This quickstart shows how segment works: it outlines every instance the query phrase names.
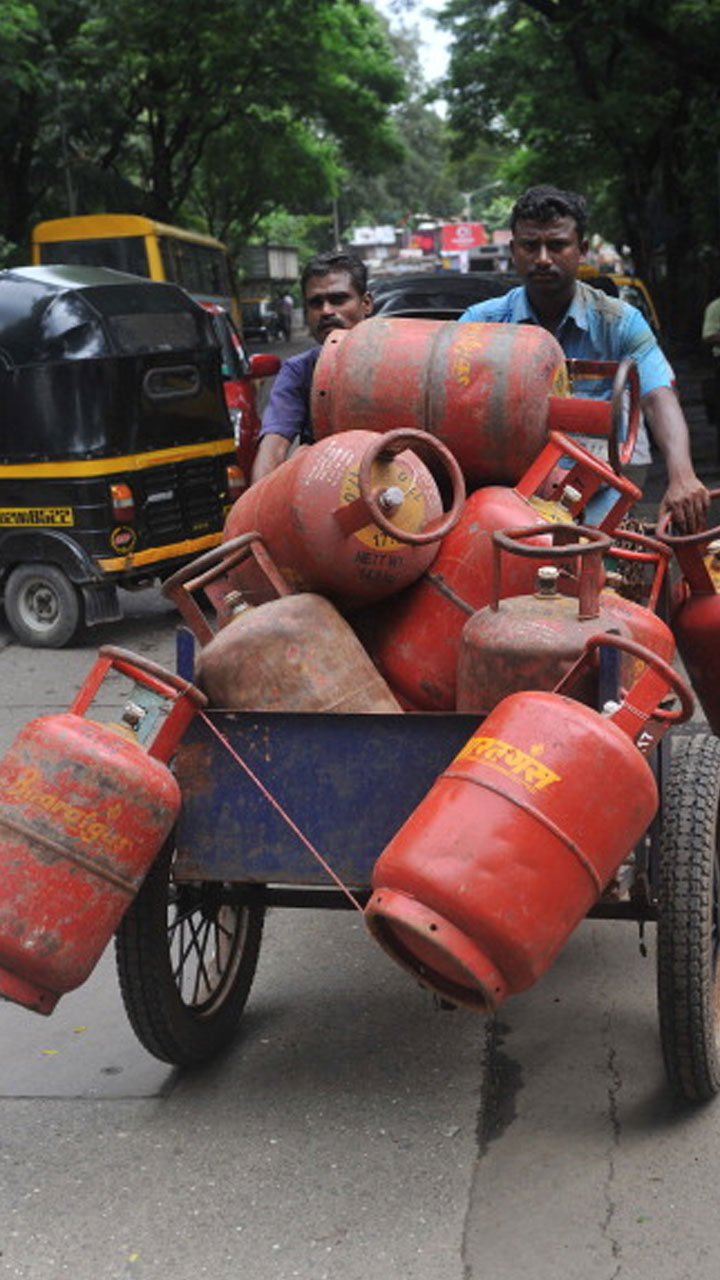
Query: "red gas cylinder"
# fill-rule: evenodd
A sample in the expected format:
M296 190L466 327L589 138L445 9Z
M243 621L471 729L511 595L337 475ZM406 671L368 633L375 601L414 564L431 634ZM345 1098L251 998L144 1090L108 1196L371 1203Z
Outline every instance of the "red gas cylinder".
M163 592L174 602L202 646L196 661L195 680L214 706L236 710L363 713L397 713L402 710L352 630L330 602L315 593L291 593L254 531L217 547L185 567L164 583ZM248 604L241 592L233 588L229 579L234 568L252 556L258 571L265 575L276 598L256 606ZM212 597L218 612L220 627L214 635L194 596L200 589ZM220 599L216 589L224 583L224 594Z
M48 1015L62 994L80 985L89 976L174 824L181 803L178 786L166 762L197 708L206 702L200 691L154 664L118 649L104 648L68 713L35 718L20 731L0 764L0 874L4 888L0 904L0 995ZM110 668L136 681L118 723L113 727L84 716Z
M415 580L434 559L441 539L460 517L465 495L464 482L456 460L440 442L419 431L399 431L383 436L367 431L352 431L300 448L279 467L255 484L233 505L225 523L225 540L256 530L281 571L294 589L316 591L355 604L382 599ZM430 468L442 468L452 491L449 509L445 514L439 489ZM244 578L240 567L232 571L234 583L241 589L258 591L257 583Z
M467 620L460 638L457 675L457 711L485 715L509 694L524 690L551 691L576 662L590 636L610 631L626 636L630 633L614 614L601 606L602 554L612 545L609 537L596 530L573 525L558 527L553 531L557 545L551 547L523 546L521 540L533 535L534 527L493 533L495 572L491 603ZM505 599L502 588L502 568L510 562L502 553L544 561L537 573L535 593ZM575 556L580 566L577 597L565 596L557 591L561 567ZM588 667L584 681L574 696L591 706L598 706L598 685L594 670Z
M324 344L313 375L311 413L316 440L351 427L379 431L420 428L438 437L453 451L471 488L484 483L515 483L539 453L551 428L609 437L613 418L622 410L622 391L629 377L633 384L633 421L637 418L636 384L629 365L603 364L606 376L618 372L613 409L608 401L567 397L568 378L563 350L549 332L535 325L447 322L378 316L350 330L332 332ZM601 362L582 362L595 375Z
M555 432L515 488L488 486L470 494L456 527L445 537L431 568L409 588L372 610L354 616L354 621L380 671L403 704L417 710L454 710L456 705L456 670L461 631L470 616L489 603L492 595L493 569L492 533L498 529L536 525L538 533L533 541L540 546L550 546L549 522L568 521L577 515L601 485L614 488L619 497L602 522L602 530L612 530L641 492L636 487L571 439ZM504 597L526 594L533 590L537 564L517 557L506 566L503 581ZM564 488L553 501L540 497L562 456L572 459L572 467L564 472Z
M373 871L373 892L364 914L371 933L397 962L450 1001L482 1011L494 1011L509 994L521 992L540 977L652 821L658 805L657 783L643 754L669 726L670 715L656 709L670 687L681 696L682 710L671 714L674 721L692 714L692 697L676 673L660 659L646 651L647 668L624 702L605 715L555 692L526 692L509 696L486 719L382 853ZM635 642L604 636L588 640L587 652L609 643L641 655Z
M612 550L605 560L606 569L605 586L601 594L603 610L624 624L632 638L668 662L672 662L675 654L675 640L669 626L657 613L668 564L671 554L670 550L656 539L635 531L620 529L614 533ZM627 683L632 683L639 673L635 660L627 659L624 665L624 678Z
M683 578L673 600L671 627L677 642L678 649L713 733L720 736L720 525L691 535L672 535L667 532L667 519L658 528L658 536L674 552L683 574ZM720 488L709 491L712 499L720 498Z

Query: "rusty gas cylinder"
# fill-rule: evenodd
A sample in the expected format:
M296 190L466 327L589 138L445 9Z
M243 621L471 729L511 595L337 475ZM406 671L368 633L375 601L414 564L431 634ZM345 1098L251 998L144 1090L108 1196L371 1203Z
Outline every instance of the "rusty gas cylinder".
M164 586L164 593L173 600L202 646L196 658L195 679L214 707L236 710L355 713L396 713L402 710L349 625L327 599L311 592L292 593L255 531L220 545L176 573ZM251 558L257 573L265 576L267 591L273 591L276 597L253 606L231 582L235 569ZM197 602L195 594L202 590L214 599L220 625L214 634Z
M380 671L403 704L411 709L452 711L456 706L456 677L460 634L469 617L490 602L493 582L493 532L498 529L536 525L537 533L528 541L539 546L551 545L550 523L571 522L602 484L614 488L618 499L602 521L602 530L612 530L640 494L638 488L564 434L554 431L544 449L515 487L486 486L469 495L457 525L445 537L433 563L415 583L385 602L353 615L353 621ZM504 569L504 597L531 593L538 564L515 556ZM561 457L573 462L563 473L564 483L551 500L541 496Z
M720 524L688 536L669 533L669 522L665 517L658 528L658 537L674 552L683 576L672 601L671 628L676 639L679 652L713 733L720 736ZM720 488L709 491L712 500L720 499Z
M195 710L206 702L198 690L144 659L117 649L105 648L69 712L34 719L21 730L0 763L0 873L4 887L0 903L0 995L47 1015L62 994L79 986L89 976L175 822L180 806L180 789L166 762ZM136 680L139 693L127 703L115 726L99 723L83 715L111 667Z
M534 528L498 531L492 535L495 563L492 601L466 621L460 640L457 677L457 711L485 715L509 694L527 690L551 691L576 662L589 636L611 631L628 637L629 631L616 614L605 610L601 603L602 556L611 546L610 538L596 530L573 525L554 528L557 545L548 548L522 544L534 532ZM516 555L530 560L538 567L534 593L505 598L502 584L503 570ZM580 564L577 595L562 595L558 589L561 568L573 558ZM598 689L596 673L589 667L574 696L589 705L597 707Z
M557 340L541 326L519 324L465 323L377 316L351 330L332 332L324 343L314 374L311 393L311 416L316 440L352 428L379 431L420 428L442 440L457 458L470 489L486 483L515 484L541 450L553 428L610 437L622 397L622 386L614 390L613 403L568 396L569 381L564 354ZM606 374L620 373L619 365L605 364ZM623 387L631 375L624 365L620 379ZM633 421L636 425L637 392L633 391Z
M631 637L671 664L675 655L676 645L671 629L657 611L661 601L661 592L671 554L670 550L657 539L633 530L623 528L615 531L611 551L606 558L606 578L600 599L604 611L622 623ZM632 658L623 663L623 679L631 684L639 673Z
M555 691L512 693L491 712L381 854L372 875L373 892L365 910L367 926L380 945L413 976L451 1002L484 1012L495 1011L507 996L526 989L541 976L653 820L658 804L657 786L645 755L671 724L692 714L692 696L672 668L631 640L601 635L589 638L583 658L601 646L617 646L649 664L621 704L614 704L603 714ZM670 688L681 696L682 708L677 713L657 710Z
M383 436L374 432L353 430L299 449L280 466L257 482L235 503L227 517L224 534L226 540L257 530L279 569L293 589L319 592L347 605L380 600L415 580L434 559L442 539L460 517L465 495L464 481L456 460L440 442L419 431L402 431ZM451 491L447 511L430 467L442 469ZM241 590L249 589L241 566L232 571L234 584ZM256 593L252 602L263 602Z

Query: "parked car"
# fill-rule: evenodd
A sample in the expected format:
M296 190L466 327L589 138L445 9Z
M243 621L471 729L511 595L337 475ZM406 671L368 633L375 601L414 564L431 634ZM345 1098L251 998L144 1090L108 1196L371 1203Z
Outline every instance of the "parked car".
M523 282L514 273L481 271L467 273L433 272L377 277L370 280L368 288L374 300L373 315L392 315L412 318L457 319L471 304L502 295Z
M244 489L248 485L260 427L260 414L258 408L256 382L276 375L282 363L278 356L267 353L249 354L228 312L218 304L203 303L211 314L222 356L223 389L233 430L238 462L242 472Z
M117 588L149 585L220 542L226 511L244 487L224 395L217 336L212 317L181 288L101 268L61 265L15 268L0 272L0 580L7 623L22 644L55 648L69 643L82 626L113 621L121 616Z
M243 298L241 302L241 310L243 334L247 342L258 342L266 344L272 341L276 341L284 336L281 321L269 298Z

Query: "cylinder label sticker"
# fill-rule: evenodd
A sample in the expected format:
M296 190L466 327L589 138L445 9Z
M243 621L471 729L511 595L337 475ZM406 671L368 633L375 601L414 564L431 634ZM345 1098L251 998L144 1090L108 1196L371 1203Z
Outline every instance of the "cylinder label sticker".
M468 760L483 764L505 775L517 778L529 791L539 791L551 784L561 780L561 776L542 763L538 758L544 751L544 744L534 744L528 753L498 738L477 736L470 739L465 745L452 763Z
M392 519L399 529L415 533L423 528L426 508L425 496L417 484L415 475L411 468L394 460L388 465L375 465L372 474L373 486L377 488L394 486L400 488L403 494L402 504L392 513ZM404 551L403 544L382 530L375 523L370 523L354 531L354 537L376 551ZM345 473L340 496L343 505L348 505L360 498L359 478L359 463Z

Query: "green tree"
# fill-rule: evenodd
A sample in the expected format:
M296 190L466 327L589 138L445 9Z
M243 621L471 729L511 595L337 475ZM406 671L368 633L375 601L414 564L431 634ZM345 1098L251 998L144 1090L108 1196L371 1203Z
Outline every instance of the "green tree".
M141 211L166 220L189 218L246 236L260 214L281 200L289 205L323 189L327 202L347 157L367 172L401 154L388 109L402 95L403 83L375 9L355 0L210 0L199 10L194 0L175 0L171 10L154 0L10 0L1 17L3 91L0 97L0 136L7 159L0 196L1 234L19 244L33 219L66 211L95 209Z
M720 0L611 0L600 7L590 0L507 0L498 4L476 0L448 0L443 19L455 36L450 73L450 118L457 146L477 136L511 147L501 172L517 189L532 181L553 181L589 192L596 228L630 246L637 270L659 282L659 263L666 263L668 276L664 315L680 336L697 333L697 312L706 286L699 281L703 247L717 237L717 184L702 176L717 173L717 139L720 132L720 85L715 54L720 42Z

